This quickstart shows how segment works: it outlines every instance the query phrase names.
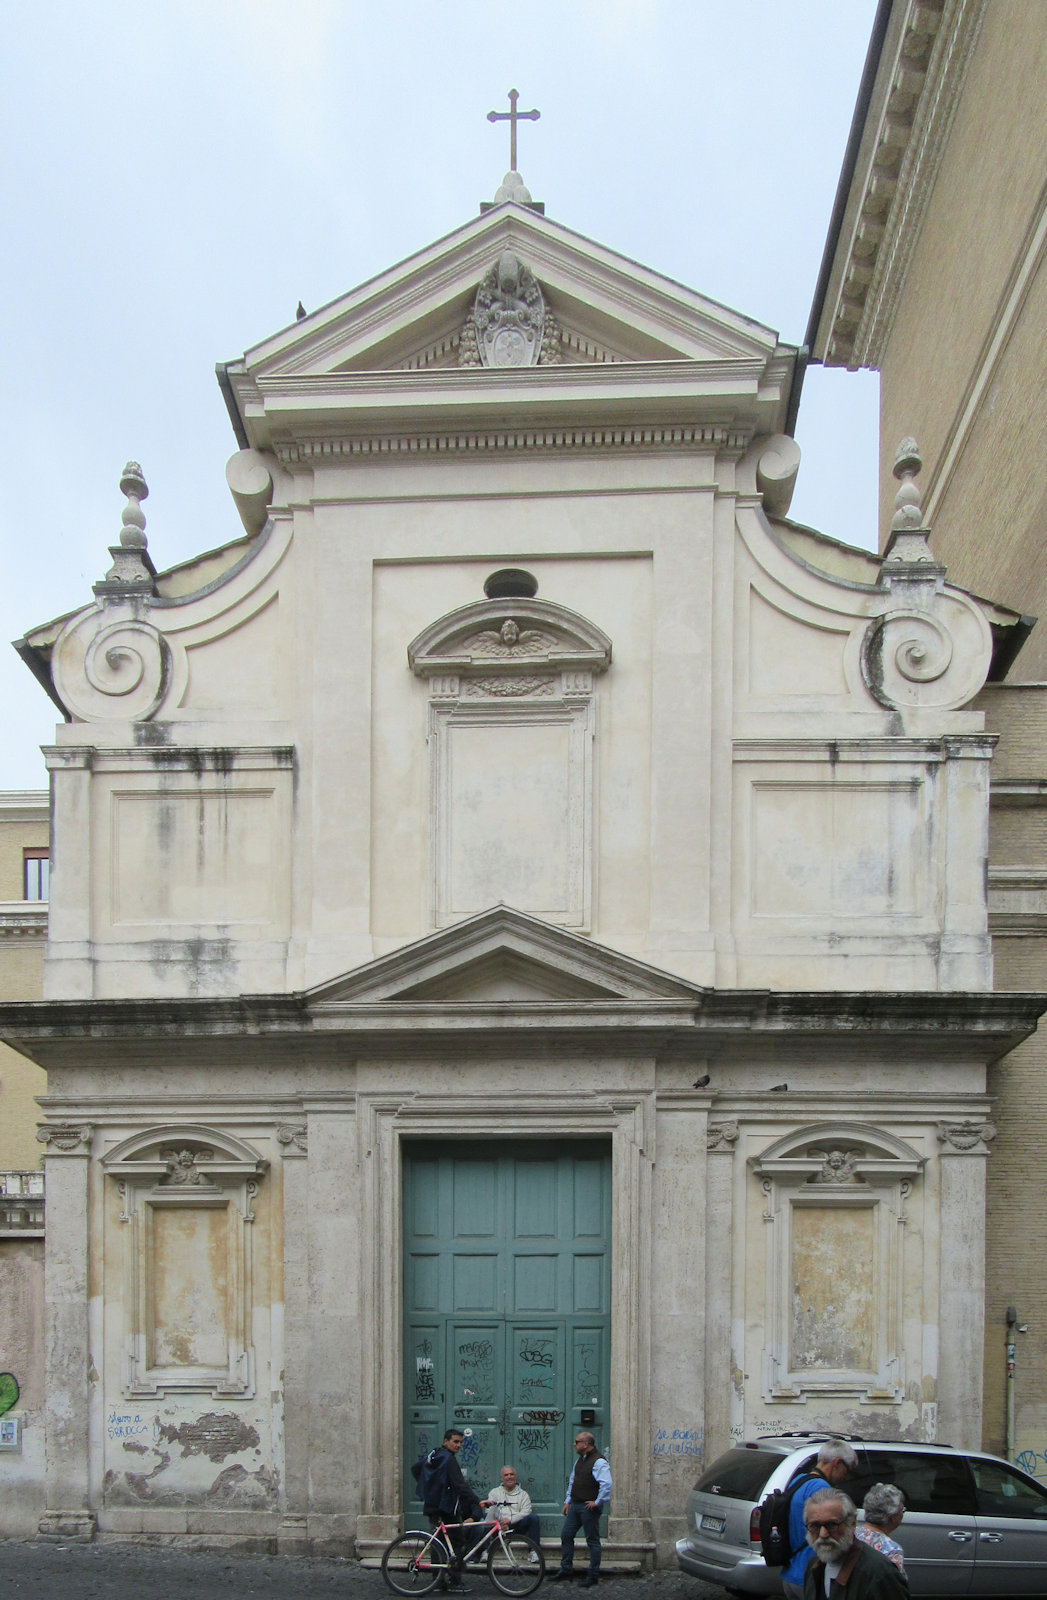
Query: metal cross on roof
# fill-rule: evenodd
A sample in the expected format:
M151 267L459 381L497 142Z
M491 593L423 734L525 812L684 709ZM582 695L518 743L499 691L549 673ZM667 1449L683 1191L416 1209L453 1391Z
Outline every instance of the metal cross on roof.
M518 91L514 88L509 91L510 110L506 112L489 111L487 120L494 122L505 120L510 121L510 142L511 150L510 171L517 171L517 120L539 120L541 114L537 109L521 112L517 111Z

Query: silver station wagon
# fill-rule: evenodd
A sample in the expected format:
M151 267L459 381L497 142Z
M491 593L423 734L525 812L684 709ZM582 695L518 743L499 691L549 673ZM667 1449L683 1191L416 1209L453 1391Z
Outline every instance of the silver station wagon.
M912 1596L1047 1596L1047 1487L1006 1462L988 1454L958 1451L946 1446L846 1438L860 1459L856 1475L841 1486L859 1506L873 1483L895 1483L906 1496L906 1514L893 1536L901 1545ZM766 1567L760 1554L759 1503L770 1490L784 1488L796 1474L813 1468L819 1445L828 1434L798 1434L763 1438L727 1451L698 1480L687 1504L687 1533L675 1546L682 1571L746 1596L782 1594L781 1569Z

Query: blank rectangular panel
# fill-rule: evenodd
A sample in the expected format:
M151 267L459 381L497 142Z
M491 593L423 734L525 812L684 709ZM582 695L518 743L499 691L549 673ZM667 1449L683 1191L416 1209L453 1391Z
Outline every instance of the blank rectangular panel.
M555 1238L557 1233L558 1187L557 1179L559 1163L554 1159L540 1160L517 1160L514 1164L515 1235L517 1239L544 1238Z
M439 1257L436 1253L427 1255L413 1253L407 1257L406 1268L407 1290L407 1302L414 1310L435 1312L439 1310L438 1290L439 1268Z
M604 1261L602 1256L576 1254L573 1263L573 1311L583 1313L602 1313L605 1308L603 1302Z
M875 1242L873 1207L792 1207L791 1293L792 1311L789 1363L790 1370L815 1369L846 1370L868 1374L876 1369Z
M409 1235L415 1238L435 1238L438 1232L439 1218L438 1202L439 1184L439 1162L435 1159L411 1160L410 1213L406 1220Z
M605 1215L605 1184L606 1162L601 1159L586 1160L577 1159L573 1164L574 1233L576 1238L603 1239L608 1231L608 1219Z
M557 1309L557 1282L558 1256L554 1254L549 1256L517 1254L514 1258L514 1292L512 1310L517 1313L526 1312L550 1312Z
M442 790L437 824L444 836L448 868L445 914L460 918L501 902L531 913L564 915L576 909L577 893L573 881L580 863L571 859L578 854L582 770L572 771L572 721L561 713L543 723L520 718L501 725L493 721L451 725L444 731L446 780Z
M497 1189L497 1163L493 1160L455 1160L452 1167L452 1183L453 1205L452 1224L453 1238L497 1238L500 1225Z
M152 1206L150 1259L148 1277L151 1318L151 1365L155 1367L188 1367L225 1368L229 1360L229 1224L227 1208L181 1209Z
M474 1254L456 1253L453 1258L452 1275L453 1312L468 1311L501 1312L503 1297L499 1289L498 1258L495 1254Z

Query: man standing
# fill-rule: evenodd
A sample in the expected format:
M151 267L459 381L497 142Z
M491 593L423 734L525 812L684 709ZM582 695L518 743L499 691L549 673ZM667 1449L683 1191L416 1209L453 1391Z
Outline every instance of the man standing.
M597 1451L594 1436L587 1432L579 1432L574 1442L577 1458L568 1482L567 1493L563 1508L564 1520L562 1527L560 1568L549 1581L565 1581L573 1578L575 1540L579 1527L583 1530L589 1553L589 1568L581 1586L590 1587L597 1585L601 1560L600 1515L604 1506L609 1504L612 1482L610 1470L606 1459Z
M819 1449L811 1477L797 1488L792 1497L789 1514L789 1540L790 1558L782 1573L783 1587L788 1600L802 1600L806 1567L814 1558L814 1552L807 1542L804 1513L807 1500L827 1487L837 1488L857 1470L858 1458L852 1447L842 1440L827 1440Z
M532 1539L536 1544L540 1544L540 1518L533 1512L530 1496L519 1484L516 1470L507 1464L500 1470L500 1485L491 1489L486 1500L481 1502L497 1515L499 1507L507 1511L510 1527Z
M432 1523L478 1520L482 1519L482 1504L468 1484L457 1459L464 1437L462 1429L451 1427L446 1430L441 1448L431 1452L425 1461L427 1486L422 1507ZM463 1530L449 1535L457 1563L448 1577L446 1588L448 1593L469 1593L468 1586L461 1582L460 1568L467 1551L476 1540Z
M856 1538L856 1507L848 1496L837 1490L825 1487L807 1498L804 1508L806 1537L813 1554L805 1573L804 1600L908 1600L908 1586L897 1569L887 1558Z

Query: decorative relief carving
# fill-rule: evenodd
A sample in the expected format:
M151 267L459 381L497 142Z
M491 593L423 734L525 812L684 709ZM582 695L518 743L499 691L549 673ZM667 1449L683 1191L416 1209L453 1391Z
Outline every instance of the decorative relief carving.
M90 1124L51 1124L41 1126L36 1129L36 1139L48 1147L48 1153L89 1153L93 1130Z
M462 646L463 650L472 655L511 658L522 656L547 655L556 647L556 640L550 635L535 629L522 630L513 618L507 616L498 630L485 630L464 641Z
M522 697L532 695L538 696L556 694L557 680L553 678L527 677L506 677L497 678L489 677L472 679L465 682L463 692L466 696L477 697L488 695L499 697Z
M167 1176L160 1179L160 1185L184 1186L189 1185L214 1187L213 1180L199 1164L214 1160L214 1150L204 1147L196 1149L161 1149L159 1158L168 1164Z
M856 1169L857 1160L866 1154L864 1149L852 1149L847 1150L835 1149L827 1151L811 1150L811 1156L822 1159L822 1167L808 1178L808 1183L833 1184L861 1183L865 1181Z
M962 1153L987 1153L985 1148L997 1137L997 1130L991 1122L974 1119L955 1122L939 1122L936 1130L939 1143L954 1151Z
M707 1150L712 1151L731 1152L739 1137L739 1124L733 1120L716 1123L709 1123L706 1130Z
M505 250L483 278L477 293L471 319L475 334L475 346L481 364L495 369L537 365L541 353L545 320L545 307L541 291L530 269L510 250ZM474 346L463 337L460 352L460 365L468 365Z
M296 1153L307 1154L307 1127L301 1126L282 1124L277 1126L276 1133L278 1143L282 1146L285 1157Z
M127 601L93 607L72 620L59 636L52 655L52 678L61 702L75 718L87 722L118 719L148 721L163 702L172 678L172 653L169 641L154 625L137 614L135 601Z

